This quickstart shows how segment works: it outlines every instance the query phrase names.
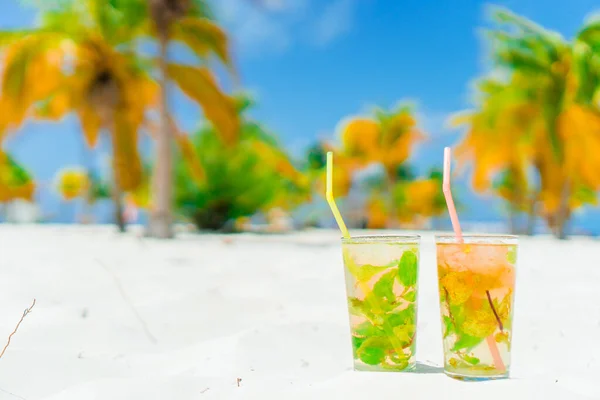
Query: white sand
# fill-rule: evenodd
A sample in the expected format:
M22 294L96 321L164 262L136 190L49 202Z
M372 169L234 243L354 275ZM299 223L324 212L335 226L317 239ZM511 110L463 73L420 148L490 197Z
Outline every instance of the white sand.
M442 358L433 237L425 235L421 253L418 340L419 373L361 373L350 370L352 365L341 254L336 232L324 231L278 236L241 236L184 235L175 241L163 242L141 239L134 234L118 236L111 227L0 226L0 340L11 332L24 309L37 297L37 304L20 329L0 363L0 399L178 399L400 399L409 397L416 399L577 399L600 398L600 243L586 238L562 243L546 238L522 239L519 258L513 352L512 380L471 383L457 382L440 373Z

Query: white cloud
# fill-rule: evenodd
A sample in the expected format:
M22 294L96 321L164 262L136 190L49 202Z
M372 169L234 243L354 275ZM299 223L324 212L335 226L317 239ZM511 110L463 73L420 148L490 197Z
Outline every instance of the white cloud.
M318 45L327 45L339 37L347 33L351 30L353 24L356 5L356 0L334 0L332 3L328 4L323 13L318 18L315 24L315 40Z
M324 46L348 32L352 27L356 5L356 0L330 0L326 2L322 0L220 0L216 4L216 12L219 19L230 33L233 39L235 49L245 55L261 55L265 53L280 52L285 50L300 42L308 41L312 45Z
M233 38L234 45L236 50L253 53L265 46L272 50L280 50L286 48L289 44L289 38L286 27L282 21L275 18L270 11L279 9L277 3L273 0L264 3L257 1L253 2L240 0L222 0L217 3L216 12L219 18L231 34Z

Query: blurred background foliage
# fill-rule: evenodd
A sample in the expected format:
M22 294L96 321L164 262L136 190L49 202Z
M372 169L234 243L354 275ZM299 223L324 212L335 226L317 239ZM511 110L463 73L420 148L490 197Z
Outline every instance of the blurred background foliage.
M295 167L273 134L244 114L254 103L248 96L238 96L237 109L240 114L241 126L237 141L234 146L226 146L212 126L205 126L193 135L191 140L193 156L200 160L196 164L189 162L189 158L180 157L176 167L175 180L175 202L177 211L190 220L200 229L218 230L233 229L235 220L277 208L290 211L311 196L308 178Z
M147 234L158 237L172 237L173 221L191 222L197 229L223 231L260 229L261 223L278 231L295 228L288 218L295 216L295 226L320 225L329 218L327 210L315 218L314 210L324 208L325 152L335 152L334 190L352 227L434 229L436 219L446 214L439 167L419 174L413 163L418 145L429 139L415 105L404 101L390 108L372 107L369 112L344 119L327 137L312 145L303 157L292 157L273 131L250 116L256 100L241 90L241 82L233 61L228 33L214 17L209 0L61 0L50 2L28 2L39 10L37 27L0 31L0 50L2 54L0 137L1 145L28 120L59 121L72 112L79 121L82 140L89 148L95 148L102 134L111 140L111 172L103 175L87 167L67 167L57 173L54 186L64 202L83 201L89 211L97 201L113 201L115 222L125 231L127 209L138 209L148 217ZM454 148L461 172L470 174L474 191L497 196L505 202L510 231L532 234L539 217L558 238L566 238L568 222L578 208L597 205L600 175L600 18L590 18L571 41L504 8L490 7L492 25L485 32L491 64L484 76L475 79L472 109L458 112L447 122L465 134ZM0 152L0 202L36 201L36 180L5 151ZM204 115L193 132L183 132L172 115L167 88L176 88L201 107ZM194 62L183 63L172 61L166 49L173 43L187 47L195 57ZM154 156L143 161L139 137L146 135L154 141ZM216 64L223 66L230 84L223 85L214 73ZM156 52L143 51L141 43L154 43Z

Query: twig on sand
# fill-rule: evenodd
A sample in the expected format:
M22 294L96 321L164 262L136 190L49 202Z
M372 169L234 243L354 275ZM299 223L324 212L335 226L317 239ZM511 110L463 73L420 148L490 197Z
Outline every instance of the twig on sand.
M497 320L500 331L503 332L503 325L501 320L493 304L489 290L486 290L486 294L488 299L488 301L496 319Z
M2 392L9 395L22 400L26 400L25 398L0 388L0 392Z
M155 344L157 343L157 339L155 337L150 331L145 321L141 316L133 304L131 300L126 292L123 287L120 281L114 272L107 267L100 259L96 259L96 261L107 273L111 275L114 281L116 286L125 302L126 302L144 330L144 332L150 341Z
M17 331L24 319L32 310L35 305L36 301L34 298L32 305L24 311L19 322L17 324L13 332L9 335L8 340L1 353L0 354L0 358L3 358L2 357L9 346L11 342L11 340L13 336Z

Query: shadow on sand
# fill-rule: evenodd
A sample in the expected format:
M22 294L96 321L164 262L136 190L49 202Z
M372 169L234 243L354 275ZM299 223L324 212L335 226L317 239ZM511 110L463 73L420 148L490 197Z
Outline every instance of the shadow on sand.
M422 362L417 361L416 370L415 368L414 373L423 374L443 374L444 372L443 368L435 365L422 363Z

